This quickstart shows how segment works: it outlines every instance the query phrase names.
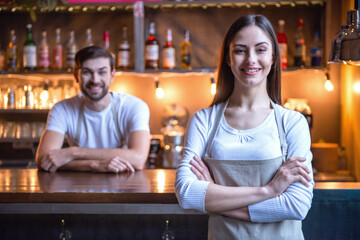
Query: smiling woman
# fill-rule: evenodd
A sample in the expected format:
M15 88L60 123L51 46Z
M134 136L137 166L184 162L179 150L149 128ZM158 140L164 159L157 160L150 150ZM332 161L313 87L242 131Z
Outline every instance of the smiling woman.
M221 52L218 71L217 91L211 106L195 113L188 127L183 157L178 169L175 186L178 199L182 207L209 212L209 239L304 239L301 228L301 223L310 208L314 183L312 175L309 128L305 119L300 113L286 109L281 106L281 83L279 51L274 31L269 21L262 15L247 15L235 21L226 34Z

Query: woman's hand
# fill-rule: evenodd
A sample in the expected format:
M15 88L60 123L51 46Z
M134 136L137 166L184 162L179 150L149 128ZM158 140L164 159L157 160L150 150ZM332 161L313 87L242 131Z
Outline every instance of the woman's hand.
M191 166L192 164L191 171L197 176L198 180L207 181L211 183L214 183L208 168L200 157L196 156L194 156L190 162Z
M309 175L310 171L303 162L307 160L300 157L291 157L280 167L271 181L265 187L270 190L270 194L274 196L278 196L282 194L287 188L291 184L295 182L299 182L309 188L309 183L311 179Z

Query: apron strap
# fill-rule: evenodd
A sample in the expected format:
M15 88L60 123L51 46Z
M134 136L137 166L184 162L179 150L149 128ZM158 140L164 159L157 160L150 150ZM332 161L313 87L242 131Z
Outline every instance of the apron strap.
M111 100L111 105L113 120L115 124L116 130L118 134L120 140L120 144L123 145L122 143L122 139L121 137L119 124L117 111L116 108L114 99L113 92L110 92Z
M81 123L83 122L84 116L83 117L84 113L84 102L82 98L81 97L79 111L78 116L76 130L76 132L74 140L74 145L75 143L78 147L79 145L80 136L81 130Z
M281 148L283 161L284 163L287 159L287 150L288 148L286 140L285 131L282 119L282 117L279 111L277 104L275 104L270 98L271 104L274 110L275 118L278 130L278 134L279 134Z
M81 129L81 125L84 119L84 102L82 98L81 100L79 110L78 118L77 121L76 132L74 142L78 147L79 145ZM113 120L115 124L116 130L118 134L120 140L120 144L121 146L123 145L122 142L119 125L118 119L118 115L116 109L114 101L113 93L111 91L110 93L111 103L111 107Z
M220 110L216 116L214 125L208 139L205 151L205 158L209 158L210 156L211 148L212 150L213 141L218 131L220 121L223 115L228 104L228 100L224 102L223 102L221 106L220 105Z

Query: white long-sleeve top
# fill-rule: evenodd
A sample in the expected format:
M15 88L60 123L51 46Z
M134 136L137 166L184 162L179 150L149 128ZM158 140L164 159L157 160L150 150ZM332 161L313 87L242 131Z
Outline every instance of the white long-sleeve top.
M261 124L254 128L245 130L238 130L231 127L227 124L223 114L219 126L218 132L215 137L211 151L211 158L231 160L259 160L275 158L282 155L279 136L275 118L274 109ZM203 109L195 113L192 117L187 130L183 158L178 167L175 185L176 193L180 206L186 209L194 209L205 212L205 195L209 182L198 180L195 174L190 170L191 165L190 160L196 155L204 158L206 145L213 126L214 126L216 114L220 111L221 103L217 105ZM248 206L250 217L252 222L274 222L292 219L303 220L311 206L313 192L314 181L311 181L309 188L300 183L294 183L289 186L284 193L279 196ZM288 146L288 153L287 158L292 157L302 157L306 158L306 166L312 171L311 161L312 159L312 154L310 150L311 142L309 128L306 120L303 115L298 112L289 110L278 106L280 114L282 118ZM309 175L313 180L313 172Z

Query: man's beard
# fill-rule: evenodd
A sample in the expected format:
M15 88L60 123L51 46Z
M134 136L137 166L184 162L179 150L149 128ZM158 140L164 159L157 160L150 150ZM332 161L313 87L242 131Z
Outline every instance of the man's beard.
M93 84L87 84L85 88L82 84L81 87L81 92L87 97L91 100L94 101L98 101L105 97L108 92L109 88L107 86L106 88L104 84L102 84L101 88L102 86L102 91L98 96L98 94L94 96L95 95L93 95L89 92L87 90L88 88L86 87Z

